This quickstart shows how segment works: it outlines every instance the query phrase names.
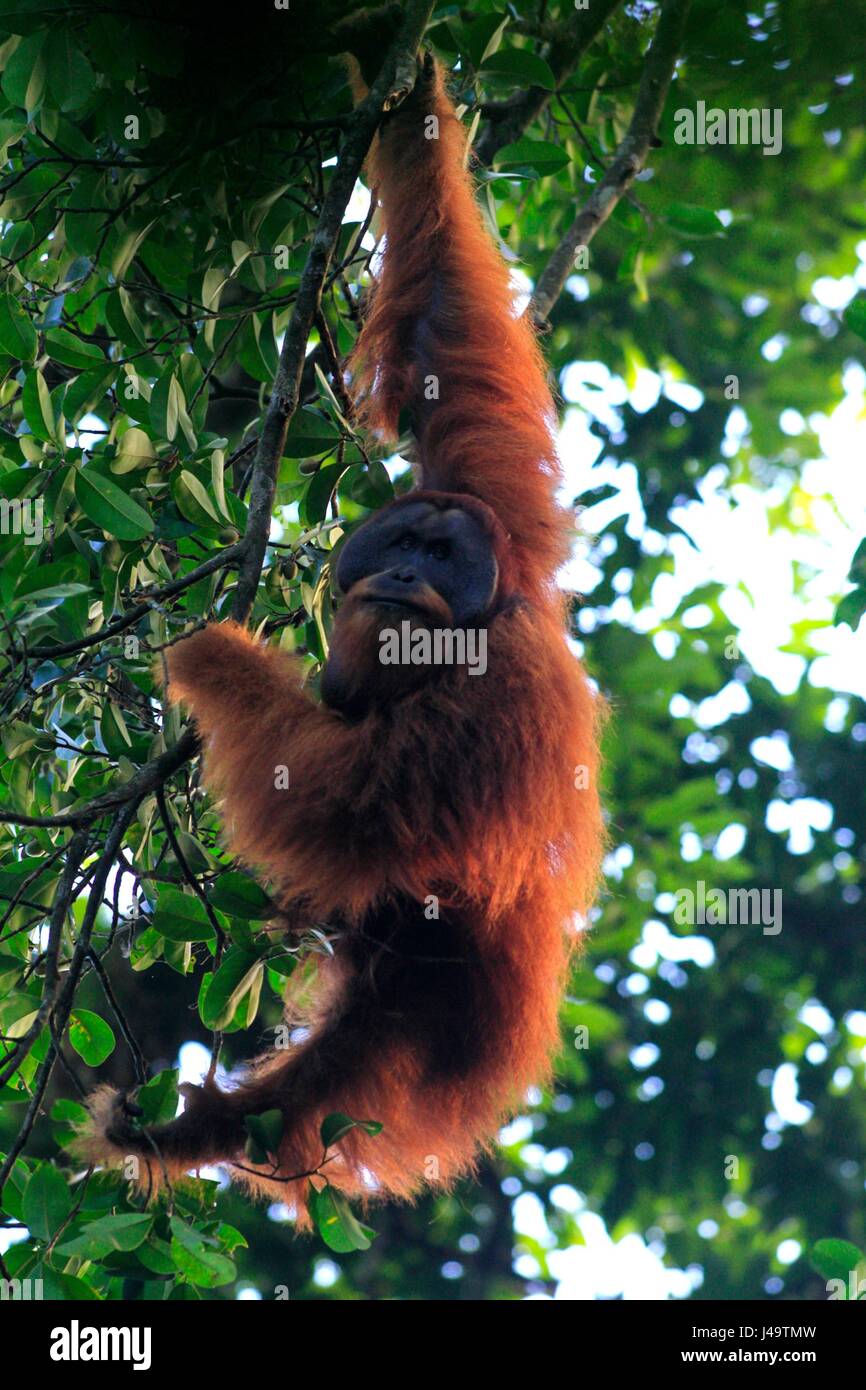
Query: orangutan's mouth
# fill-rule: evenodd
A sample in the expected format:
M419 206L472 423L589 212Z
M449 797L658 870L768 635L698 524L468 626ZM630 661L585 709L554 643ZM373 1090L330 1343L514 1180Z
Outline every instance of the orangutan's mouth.
M381 596L371 593L363 595L362 599L363 603L380 607L415 612L429 618L430 614L428 609L422 603L409 599L398 598L391 596Z

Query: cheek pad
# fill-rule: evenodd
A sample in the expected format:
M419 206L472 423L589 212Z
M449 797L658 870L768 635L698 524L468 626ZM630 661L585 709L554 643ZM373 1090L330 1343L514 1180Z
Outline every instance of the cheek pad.
M337 583L344 594L357 581L376 570L376 555L380 548L375 535L370 533L376 521L375 517L352 535L343 548L338 559L336 574Z

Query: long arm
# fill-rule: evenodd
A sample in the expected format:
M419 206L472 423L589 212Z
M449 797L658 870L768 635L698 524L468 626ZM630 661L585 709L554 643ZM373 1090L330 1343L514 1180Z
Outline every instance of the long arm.
M396 438L401 410L409 410L418 441L421 486L429 489L470 493L482 499L497 513L511 535L522 585L529 590L550 580L567 552L567 519L554 498L560 479L554 444L555 414L538 345L526 319L517 315L508 270L482 222L467 169L465 132L446 93L442 71L428 58L412 95L385 123L370 163L370 178L382 205L386 242L381 269L354 359L361 411L367 422L389 440Z
M261 1058L227 1094L211 1083L188 1094L189 1110L170 1124L137 1134L124 1099L105 1087L96 1095L78 1149L91 1162L118 1163L136 1154L155 1181L223 1157L263 1196L297 1203L299 1224L307 1222L305 1173L321 1162L320 1120L333 1111L384 1124L378 1137L357 1128L341 1139L322 1174L339 1190L363 1200L409 1195L428 1182L447 1185L467 1170L515 1100L542 1077L557 1036L557 1006L568 953L565 925L591 901L602 841L596 788L595 703L563 640L557 603L504 609L490 626L487 676L480 682L460 670L373 709L353 724L306 698L293 662L229 624L213 626L168 652L170 694L190 707L202 734L208 783L225 798L228 839L234 851L272 876L282 900L302 899L312 920L333 920L341 929L332 957L323 959L305 1041ZM355 363L355 384L369 422L393 439L401 409L413 415L425 488L474 494L494 510L511 536L522 593L553 600L552 576L566 549L567 526L557 503L552 408L540 357L529 327L515 316L507 271L484 230L464 167L464 135L435 66L427 62L414 95L387 123L371 169L384 205L388 241L382 272ZM244 1116L276 1109L285 1117L277 1171L244 1160ZM379 645L364 642L367 618L346 619L342 613L339 661L366 680ZM590 770L589 790L575 792L574 768Z
M364 751L351 727L302 691L300 669L290 656L258 642L236 623L213 624L167 651L169 698L183 703L194 717L204 746L206 782L224 800L226 836L233 852L269 875L281 900L305 899L313 914L327 915L336 905L364 907L380 886L378 866L371 861L361 890L356 866L346 851L346 838L352 823L352 795L366 774ZM332 795L323 796L322 787L334 788Z
M172 701L183 701L194 713L200 732L206 742L220 729L237 734L237 720L254 725L277 701L287 717L305 718L314 712L314 704L302 693L299 673L294 671L281 653L256 641L247 630L233 622L212 624L167 650L166 659L169 680L168 695Z

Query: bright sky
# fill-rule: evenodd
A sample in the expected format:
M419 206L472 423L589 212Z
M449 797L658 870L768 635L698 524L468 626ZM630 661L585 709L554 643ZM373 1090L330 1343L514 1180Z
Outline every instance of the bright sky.
M673 510L672 517L691 540L675 535L667 543L676 565L673 575L660 575L653 588L652 607L636 619L626 594L617 599L613 617L645 631L671 615L690 589L713 580L726 586L722 606L738 636L742 652L754 669L787 694L797 687L805 666L801 658L778 650L791 638L791 624L805 619L828 622L838 597L848 590L846 577L854 550L866 532L866 374L858 364L849 365L844 374L845 398L830 416L815 415L809 420L824 453L807 463L801 474L762 492L743 484L727 489L725 459L710 467L699 488L701 500ZM560 441L568 501L603 482L617 488L617 496L586 509L581 518L584 531L590 537L623 513L629 517L627 532L653 554L664 548L664 538L646 528L635 466L599 460L602 445L589 431L592 417L615 429L621 424L620 409L627 400L640 413L652 407L663 392L675 409L695 410L703 400L700 392L641 368L632 391L600 363L572 363L561 380L565 400L575 407L567 411ZM866 623L854 636L846 625L817 632L813 640L823 654L810 671L811 682L866 697ZM578 554L567 571L567 584L590 597L600 573ZM735 405L727 422L726 451L732 454L749 429L746 415ZM771 528L768 514L790 497L798 532ZM794 561L815 571L799 596L793 588Z

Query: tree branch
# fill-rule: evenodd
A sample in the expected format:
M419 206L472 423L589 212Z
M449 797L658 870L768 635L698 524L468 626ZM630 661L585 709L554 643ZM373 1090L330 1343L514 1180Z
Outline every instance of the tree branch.
M230 552L240 557L239 576L231 614L237 622L245 622L252 608L269 537L278 468L289 422L297 406L307 341L318 311L322 288L339 234L344 214L372 140L384 112L405 98L415 79L415 56L433 6L432 0L412 0L405 8L402 26L365 100L357 107L340 152L336 169L324 200L284 341L255 459L246 532L242 540L199 568L198 574L218 568ZM88 805L55 815L32 816L12 811L0 811L0 823L49 827L85 825L124 804L137 801L156 789L197 751L198 740L188 728L174 747L141 768L129 782L102 795ZM103 640L114 623L100 634L92 634L92 640ZM185 588L190 576L184 577L179 586ZM133 620L126 613L123 625ZM63 644L78 650L79 644Z
M4 1058L0 1067L0 1085L5 1084L27 1055L40 1033L55 1002L59 986L58 960L63 928L73 892L74 881L86 850L88 835L87 829L79 829L70 841L62 875L58 883L51 914L46 950L42 997L34 1020L23 1036L16 1041L10 1053Z
M74 642L34 647L27 652L28 657L45 659L74 654L109 639L135 623L152 609L154 602L176 595L212 572L229 566L244 553L244 541L239 541L214 555L193 570L149 594L147 598L113 620L98 631Z
M621 0L593 0L590 9L577 11L552 34L548 59L559 89L570 76L583 54L593 41L609 17L621 5ZM540 87L531 87L513 102L503 103L498 109L490 108L490 117L474 148L475 157L484 166L490 165L499 149L518 140L527 128L545 109L556 93Z
M102 903L106 880L126 831L137 810L140 798L131 801L119 811L109 833L91 885L86 908L67 974L52 1011L53 1037L35 1079L33 1095L20 1130L12 1144L0 1171L0 1194L19 1154L25 1146L36 1121L71 1011L83 967L89 952L93 928Z
M690 0L663 0L658 27L646 57L631 122L610 166L552 255L537 283L527 311L537 323L545 323L550 310L574 269L574 256L577 248L588 244L613 211L620 199L643 167L661 117L683 39Z
M415 82L416 54L433 7L433 0L408 0L399 31L366 98L353 112L321 211L284 341L254 464L247 527L242 541L199 566L196 578L239 559L239 580L231 613L238 622L247 620L255 597L269 536L278 469L288 425L297 406L307 342L319 308L322 290L340 232L344 213L383 113L405 97ZM32 816L10 812L0 812L0 821L26 825L79 827L70 845L52 914L40 1024L47 1015L52 1025L52 1040L36 1075L33 1093L22 1127L0 1168L0 1193L34 1127L57 1059L85 962L95 963L90 943L108 874L142 798L154 790L160 795L160 810L166 815L162 784L196 752L197 738L187 729L175 746L144 766L127 782L80 808L53 816ZM116 812L90 888L87 906L63 985L58 988L57 953L71 887L86 845L85 827L109 811ZM36 656L68 655L102 641L129 626L149 609L144 602L80 642L33 649ZM165 589L163 597L187 587L191 576L185 576ZM173 836L166 814L167 835Z
M46 827L76 826L89 823L132 800L138 801L157 788L192 757L198 747L197 736L188 728L175 745L153 760L143 765L129 781L110 790L86 805L53 815L33 816L13 811L0 810L0 823L11 823L25 826Z
M232 611L234 620L245 623L253 604L268 541L278 468L288 426L297 406L307 343L318 310L322 289L342 225L343 216L383 112L405 96L414 82L415 55L433 7L432 0L409 0L399 32L368 95L355 110L352 125L342 143L337 166L325 197L281 351L274 383L260 438L254 467L244 550Z
M166 801L164 787L160 786L156 792L157 804L167 837L176 861L186 881L201 902L216 936L217 946L217 964L225 943L225 933L217 918L209 900L200 882L191 869L178 841Z
M137 1085L144 1085L148 1079L147 1063L142 1050L115 994L109 977L98 954L91 945L87 954L87 961L98 977L106 998L112 1010L121 1033L131 1054Z

